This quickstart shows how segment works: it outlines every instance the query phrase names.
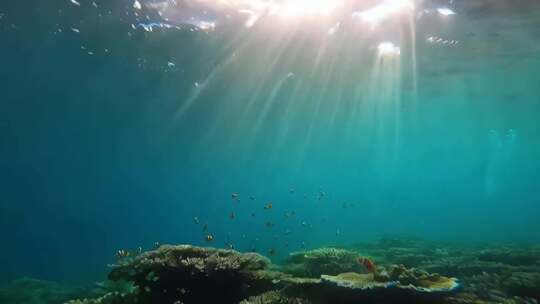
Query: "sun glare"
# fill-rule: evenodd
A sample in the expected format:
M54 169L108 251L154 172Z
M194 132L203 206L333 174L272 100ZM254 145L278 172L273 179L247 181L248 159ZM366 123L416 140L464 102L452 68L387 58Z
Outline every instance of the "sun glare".
M438 8L437 10L440 15L447 16L455 15L456 13L452 10L448 8L444 8L444 7L442 8Z
M399 47L394 45L392 42L381 42L378 47L378 51L379 55L384 56L399 56L401 53L401 51Z
M288 0L281 4L276 6L275 8L274 14L282 16L296 17L301 16L326 16L331 15L340 4L340 1L332 0Z
M380 4L370 9L354 13L354 16L361 18L363 21L368 23L372 25L376 25L381 22L400 13L408 11L412 11L414 8L414 3L410 0L386 0Z
M331 15L337 8L343 4L343 0L287 0L283 1L271 0L221 0L221 3L231 7L242 8L242 10L249 10L253 12L277 16L288 17L324 16Z

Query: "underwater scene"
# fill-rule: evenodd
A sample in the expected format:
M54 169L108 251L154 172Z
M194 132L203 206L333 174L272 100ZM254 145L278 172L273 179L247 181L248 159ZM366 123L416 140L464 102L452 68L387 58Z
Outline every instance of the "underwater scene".
M540 302L540 0L28 0L0 2L0 304L245 304L486 303L529 304Z

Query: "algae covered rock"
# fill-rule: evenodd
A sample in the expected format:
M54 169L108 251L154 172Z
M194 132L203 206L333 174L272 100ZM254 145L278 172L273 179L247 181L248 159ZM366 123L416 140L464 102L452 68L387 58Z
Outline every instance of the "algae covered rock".
M363 271L362 267L358 263L359 254L355 252L336 248L320 248L314 250L291 253L282 268L283 272L302 277L318 277L325 274L328 275L334 275L346 272L359 272Z

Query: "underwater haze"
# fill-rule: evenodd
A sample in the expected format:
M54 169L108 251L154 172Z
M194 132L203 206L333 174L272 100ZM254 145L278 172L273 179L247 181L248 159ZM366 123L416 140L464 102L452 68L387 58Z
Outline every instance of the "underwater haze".
M211 1L195 0L31 0L0 3L0 232L1 282L27 276L62 282L88 282L101 280L120 249L151 248L159 244L190 244L259 252L277 261L291 252L323 246L345 246L390 235L404 235L445 242L472 243L538 243L540 239L540 1L446 0L437 1L375 0L338 1L262 0Z

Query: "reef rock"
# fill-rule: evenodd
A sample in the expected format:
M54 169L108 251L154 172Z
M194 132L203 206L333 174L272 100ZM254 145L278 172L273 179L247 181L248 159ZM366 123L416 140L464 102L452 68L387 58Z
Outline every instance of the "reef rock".
M360 272L364 269L358 264L357 259L360 257L358 253L344 249L332 248L320 248L318 249L308 251L291 253L282 268L283 272L297 276L306 277L314 277L318 278L322 275L335 275L346 272Z

